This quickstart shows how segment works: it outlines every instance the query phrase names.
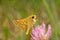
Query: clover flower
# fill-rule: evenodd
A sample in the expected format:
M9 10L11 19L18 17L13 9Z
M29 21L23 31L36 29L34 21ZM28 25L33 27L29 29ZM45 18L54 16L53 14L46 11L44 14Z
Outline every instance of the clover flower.
M41 25L39 25L32 30L31 36L31 40L49 40L50 35L51 37L52 31L51 25L48 25L48 29L46 31L46 27L44 23Z

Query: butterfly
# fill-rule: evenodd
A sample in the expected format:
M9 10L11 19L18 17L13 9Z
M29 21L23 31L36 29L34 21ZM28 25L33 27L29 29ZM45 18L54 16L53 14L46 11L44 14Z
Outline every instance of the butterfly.
M30 29L32 28L36 21L36 15L32 15L27 17L26 18L14 20L14 23L19 26L20 29L22 30L26 30L26 36L28 34Z

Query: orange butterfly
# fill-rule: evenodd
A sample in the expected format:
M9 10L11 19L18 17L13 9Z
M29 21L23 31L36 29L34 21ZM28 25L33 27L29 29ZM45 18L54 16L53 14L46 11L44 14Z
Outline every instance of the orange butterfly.
M20 29L24 30L28 30L26 32L26 36L28 34L30 29L32 28L36 21L36 15L32 15L28 17L27 18L14 20L14 23L20 27Z

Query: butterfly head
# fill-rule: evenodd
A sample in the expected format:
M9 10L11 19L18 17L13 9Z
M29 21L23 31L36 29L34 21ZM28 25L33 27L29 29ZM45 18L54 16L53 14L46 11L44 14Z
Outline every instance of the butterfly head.
M30 18L35 22L36 22L36 15L32 15Z

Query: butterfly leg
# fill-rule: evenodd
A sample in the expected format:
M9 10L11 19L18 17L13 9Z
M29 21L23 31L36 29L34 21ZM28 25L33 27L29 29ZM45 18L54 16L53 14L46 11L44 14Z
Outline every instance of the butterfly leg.
M28 28L26 32L26 35L28 35L30 28Z

